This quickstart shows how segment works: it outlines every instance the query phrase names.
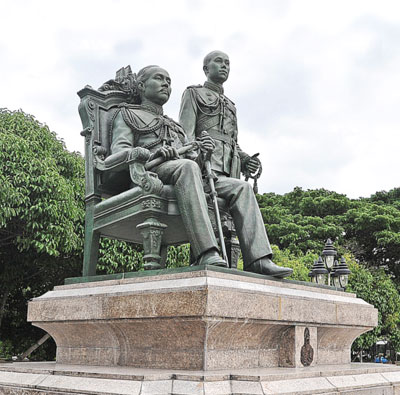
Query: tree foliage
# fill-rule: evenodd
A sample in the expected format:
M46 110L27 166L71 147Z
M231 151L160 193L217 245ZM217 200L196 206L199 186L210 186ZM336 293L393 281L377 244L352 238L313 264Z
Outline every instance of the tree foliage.
M137 271L143 269L143 253L141 247L128 243L110 239L102 238L100 244L99 255L97 267L97 274L109 274Z
M352 272L349 279L349 286L347 290L355 293L358 297L375 306L378 310L378 324L375 329L360 336L353 344L353 350L361 350L370 348L380 339L384 339L391 342L395 350L400 352L400 332L399 328L400 324L400 297L397 287L391 278L386 274L382 268L372 270L368 270L360 264L359 264L349 255L347 255L347 261Z
M327 191L323 189L317 190L304 191L297 187L291 192L284 195L279 195L272 193L258 195L258 201L268 233L271 242L277 245L281 250L286 249L295 254L305 254L309 251L313 252L322 251L326 239L331 238L342 242L344 229L341 221L336 220L345 213L348 208L349 200L343 195Z
M277 195L273 193L259 195L258 200L263 217L271 242L277 245L282 250L286 249L296 254L304 254L308 251L317 252L322 251L326 239L330 238L353 253L357 260L370 267L383 267L397 278L400 278L400 268L398 264L400 260L400 187L387 192L379 192L369 198L355 199L350 199L344 195L322 189L304 191L297 186L293 191L283 195Z
M83 162L79 155L66 152L64 145L47 126L40 124L32 117L20 112L1 111L0 117L0 200L2 209L0 213L0 245L14 248L20 252L31 251L37 254L56 256L72 254L82 246L82 224L83 204L76 198L82 196L83 180Z
M277 245L272 245L274 263L275 263L281 266L288 267L293 269L293 273L288 279L300 281L310 281L309 273L312 268L314 260L318 259L318 254L308 251L306 254L300 253L296 255L288 250L281 250Z
M368 199L362 199L353 203L353 207L346 214L346 239L350 242L349 244L358 260L369 266L378 267L384 267L397 278L399 278L400 272L399 264L400 260L400 198L390 203L386 203L385 200L377 200L376 195ZM397 194L400 188L387 192L378 194L385 199L387 195Z
M26 302L29 298L41 295L54 285L62 282L64 278L79 273L82 256L84 207L82 198L84 189L84 163L79 154L67 152L64 145L47 126L39 123L35 118L20 111L13 112L4 109L0 111L0 295L0 327L2 339L12 336L15 341L21 331L19 345L24 348L27 328L21 321L21 316L26 320Z
M7 289L10 285L28 278L37 276L44 272L50 277L60 272L65 275L64 270L75 264L82 252L84 204L82 199L84 187L84 170L83 159L77 154L68 152L64 145L48 127L39 123L31 116L25 114L21 111L13 112L2 110L0 116L0 237L1 290Z

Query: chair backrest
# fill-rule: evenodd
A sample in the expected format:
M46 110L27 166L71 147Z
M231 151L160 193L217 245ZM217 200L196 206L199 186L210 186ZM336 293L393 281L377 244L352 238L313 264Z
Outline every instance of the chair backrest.
M108 172L103 172L96 169L96 162L103 160L110 154L111 136L112 124L120 104L127 101L127 97L126 93L119 91L109 91L101 92L89 86L77 92L81 100L79 107L79 112L83 127L81 134L85 137L85 151L86 197L94 195L105 197L117 194L129 188L130 182L128 171L111 174Z

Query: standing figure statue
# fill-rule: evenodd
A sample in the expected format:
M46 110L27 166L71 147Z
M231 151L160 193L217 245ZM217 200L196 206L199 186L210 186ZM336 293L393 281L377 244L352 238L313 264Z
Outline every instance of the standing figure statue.
M111 154L116 154L137 147L150 150L150 160L162 157L165 161L151 169L163 183L173 185L181 215L192 248L198 264L227 266L226 262L218 255L218 246L208 214L207 204L203 189L202 177L199 165L192 158L180 158L177 149L181 148L187 141L185 134L181 126L163 114L163 105L168 101L171 91L171 80L167 71L157 66L148 66L139 71L134 82L133 104L126 104L122 105L113 122L112 133ZM214 141L208 136L204 136L200 139L204 149L209 150L214 148Z
M292 274L292 269L276 265L272 260L272 250L266 232L264 223L251 184L240 179L240 171L248 173L254 173L258 170L259 162L241 150L237 142L238 131L237 127L236 110L234 103L224 95L223 83L228 79L230 68L229 56L220 51L214 51L205 56L203 68L208 80L203 85L191 86L186 89L183 95L180 112L180 123L183 127L190 142L203 135L205 130L214 141L215 147L211 157L211 167L216 177L215 186L218 196L226 200L235 225L244 261L244 270L248 271L282 278Z

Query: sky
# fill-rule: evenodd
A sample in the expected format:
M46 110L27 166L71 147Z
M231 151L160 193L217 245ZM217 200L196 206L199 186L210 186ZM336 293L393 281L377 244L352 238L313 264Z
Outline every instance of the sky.
M224 86L226 94L237 106L240 147L249 154L259 153L264 168L259 183L259 192L287 193L297 186L307 189L323 188L345 194L350 198L367 197L378 191L399 187L400 107L400 2L396 0L173 0L70 0L46 1L0 0L1 19L0 28L0 106L32 114L56 133L70 151L84 152L84 141L80 134L82 127L77 109L79 102L76 92L88 84L96 88L113 77L119 68L130 64L134 72L149 64L156 64L166 69L172 78L172 94L163 111L177 121L182 93L187 86L205 82L201 61L208 52L218 49L228 53L231 63L230 77Z

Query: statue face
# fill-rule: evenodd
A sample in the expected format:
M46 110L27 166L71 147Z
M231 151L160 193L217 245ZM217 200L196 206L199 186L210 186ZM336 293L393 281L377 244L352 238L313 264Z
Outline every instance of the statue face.
M171 93L171 80L169 75L167 71L161 68L156 67L152 70L151 70L149 78L145 82L141 84L142 101L146 99L151 102L162 106L164 104L168 101Z
M208 80L212 82L221 84L225 82L228 78L230 70L230 63L228 55L227 55L222 52L216 52L215 54L206 66L204 67Z

